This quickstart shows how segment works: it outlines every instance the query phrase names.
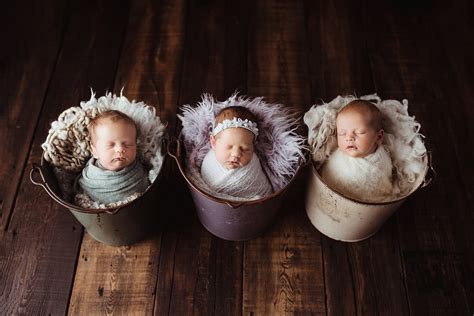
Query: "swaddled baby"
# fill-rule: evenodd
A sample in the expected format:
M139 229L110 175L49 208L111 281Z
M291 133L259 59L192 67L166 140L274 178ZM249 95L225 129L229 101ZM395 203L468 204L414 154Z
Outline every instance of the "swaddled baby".
M338 148L331 155L323 166L322 177L329 186L349 197L359 200L370 202L389 201L392 194L392 162L388 153L381 144L384 133L382 126L381 112L373 103L363 100L354 100L341 109L337 115L336 122Z
M272 193L272 187L266 175L263 170L258 157L254 151L254 143L258 133L256 118L249 110L244 107L238 106L225 107L216 117L214 126L210 136L211 149L207 154L204 159L201 166L201 175L203 179L214 193L222 193L240 198L255 199L263 197Z
M134 121L125 114L119 111L109 110L99 114L96 118L91 121L88 128L90 134L92 158L88 162L76 180L76 191L78 190L77 186L96 202L107 204L122 201L134 194L144 192L149 185L149 181L144 167L138 160L136 156L137 146L137 127Z

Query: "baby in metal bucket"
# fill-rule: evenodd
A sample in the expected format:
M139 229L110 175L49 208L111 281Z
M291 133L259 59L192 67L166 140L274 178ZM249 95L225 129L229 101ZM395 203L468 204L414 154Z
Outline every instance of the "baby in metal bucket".
M389 154L382 144L384 133L382 126L382 115L379 109L369 101L361 100L355 100L350 102L338 112L336 119L337 142L338 147L323 166L322 176L326 183L350 198L370 202L380 202L390 200L392 193L392 161Z
M124 200L134 194L144 192L150 184L144 166L137 160L137 125L132 119L122 112L114 110L109 110L101 113L91 121L88 127L91 142L90 144L92 156L76 180L76 191L78 191L78 186L91 198L95 201L106 204Z
M243 106L230 106L221 110L216 117L213 128L210 134L211 149L204 158L201 167L201 176L213 192L222 193L241 198L255 199L263 197L272 193L272 187L266 175L263 170L258 157L254 151L254 144L258 134L258 129L255 115Z

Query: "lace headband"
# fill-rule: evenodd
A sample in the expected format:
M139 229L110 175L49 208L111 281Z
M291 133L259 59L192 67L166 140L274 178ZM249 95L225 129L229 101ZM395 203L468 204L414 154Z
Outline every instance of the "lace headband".
M243 128L248 130L253 133L257 138L258 134L258 131L257 124L247 119L243 120L239 118L234 117L232 120L226 119L221 122L215 126L214 127L212 131L212 135L216 135L220 132L226 129L231 128Z

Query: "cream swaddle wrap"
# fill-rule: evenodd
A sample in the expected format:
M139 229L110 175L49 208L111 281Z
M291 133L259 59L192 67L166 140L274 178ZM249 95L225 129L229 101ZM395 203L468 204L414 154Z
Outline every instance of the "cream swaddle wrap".
M388 153L383 146L379 146L375 152L367 156L355 158L344 153L338 149L333 152L322 168L322 177L327 184L346 196L352 198L369 202L381 202L389 200L392 195L392 162Z
M242 167L234 169L228 169L221 165L216 158L214 151L210 150L204 159L201 168L201 175L203 179L208 185L213 192L226 194L242 198L251 199L257 199L272 193L272 187L261 166L260 161L256 154L254 153L250 162L246 165Z

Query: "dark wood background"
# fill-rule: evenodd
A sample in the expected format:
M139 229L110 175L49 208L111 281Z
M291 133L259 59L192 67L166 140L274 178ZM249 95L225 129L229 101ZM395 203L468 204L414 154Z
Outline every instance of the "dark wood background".
M81 315L107 314L144 315L241 315L313 314L330 315L474 315L474 151L473 106L474 52L474 9L472 1L385 0L377 1L195 1L57 0L33 1L20 0L3 2L0 12L0 138L0 314ZM409 110L421 123L437 174L436 182L412 195L373 238L357 243L336 242L322 235L309 223L304 210L305 177L304 173L289 191L280 217L271 230L261 237L245 242L227 242L212 236L199 223L187 188L173 163L165 165L169 191L160 207L166 219L151 238L129 247L109 247L94 241L66 209L59 206L40 188L30 184L29 173L32 162L39 162L49 124L65 109L89 98L91 87L101 96L107 91L118 93L123 86L125 96L155 106L161 118L169 122L167 133L174 135L178 129L176 114L180 105L198 102L202 92L210 92L222 101L237 89L248 96L265 96L269 102L283 103L303 113L314 103L330 100L340 94L364 94L376 92L384 99L409 99Z

